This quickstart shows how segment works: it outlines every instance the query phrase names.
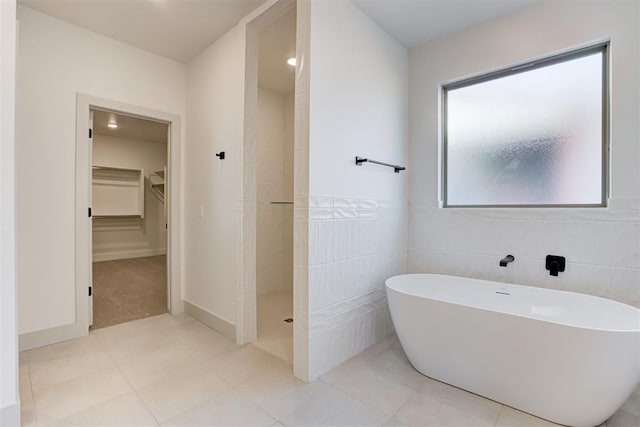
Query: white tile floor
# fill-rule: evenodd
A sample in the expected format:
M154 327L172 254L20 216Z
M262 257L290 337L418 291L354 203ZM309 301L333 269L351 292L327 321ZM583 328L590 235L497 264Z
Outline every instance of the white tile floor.
M395 337L389 337L312 383L306 384L296 379L289 364L253 345L239 347L226 338L186 315L170 316L166 314L94 331L89 337L31 350L20 355L20 379L23 425L98 426L143 426L150 425L183 426L277 426L312 425L337 426L374 425L397 426L549 426L553 424L420 375L409 365ZM640 426L640 391L636 391L620 412L607 422L607 426Z
M271 292L257 296L258 341L254 344L269 353L278 357L291 364L293 363L293 323L286 323L283 319L293 318L293 296L292 292Z

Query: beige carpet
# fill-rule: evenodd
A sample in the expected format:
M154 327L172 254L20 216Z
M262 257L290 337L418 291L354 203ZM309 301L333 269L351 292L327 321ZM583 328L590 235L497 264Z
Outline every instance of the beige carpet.
M167 312L167 297L166 256L155 256L151 257L118 260L93 263L93 324L92 329L96 329L117 324L161 314Z

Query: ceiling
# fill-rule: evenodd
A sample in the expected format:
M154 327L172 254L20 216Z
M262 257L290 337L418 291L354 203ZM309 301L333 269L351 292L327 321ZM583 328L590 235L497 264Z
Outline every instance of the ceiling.
M357 7L370 17L388 33L398 41L409 48L415 47L427 42L455 32L460 31L477 24L515 11L533 2L533 0L353 0Z
M236 24L243 17L260 5L265 0L18 0L19 4L106 36L154 53L185 63L189 61ZM412 48L429 41L515 11L533 2L535 0L352 0L364 13L368 15L398 41L407 47ZM264 30L265 41L287 39L283 46L288 50L292 50L293 43L286 38L291 31L291 24L295 28L295 20L288 17L283 27L272 26ZM276 68L275 60L282 52L265 55L261 63L264 69ZM265 50L277 48L265 46ZM279 74L288 72L280 70Z
M265 0L18 0L18 3L46 14L106 36L174 60L185 63L189 61L235 25L243 17L260 5Z
M160 143L167 143L168 125L165 123L142 119L130 116L109 112L94 110L93 125L94 134L116 137L120 138L153 142ZM115 123L119 126L115 129L108 127L107 123Z
M296 10L294 9L283 16L271 24L260 31L259 38L259 62L258 66L259 78L259 86L283 95L291 94L294 90L295 68L287 63L287 59L295 57L296 31Z

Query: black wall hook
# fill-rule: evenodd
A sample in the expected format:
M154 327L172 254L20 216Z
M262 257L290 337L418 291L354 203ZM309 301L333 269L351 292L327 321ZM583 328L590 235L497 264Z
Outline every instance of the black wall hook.
M223 151L220 152L215 154L220 160L224 160L225 158L225 152Z

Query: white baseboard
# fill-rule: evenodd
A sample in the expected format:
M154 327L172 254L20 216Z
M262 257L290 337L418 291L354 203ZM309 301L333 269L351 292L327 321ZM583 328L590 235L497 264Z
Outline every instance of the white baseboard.
M194 304L185 300L183 301L184 307L184 312L190 315L206 325L221 333L236 342L236 326L230 322Z
M20 402L16 402L0 408L0 427L20 427L21 423L20 416Z
M167 249L140 249L138 250L125 250L121 251L99 252L93 252L93 262L109 261L113 260L135 258L154 256L161 255L167 255Z
M27 350L55 343L82 337L88 335L88 330L83 330L78 323L75 323L27 333L23 333L19 335L19 351Z

